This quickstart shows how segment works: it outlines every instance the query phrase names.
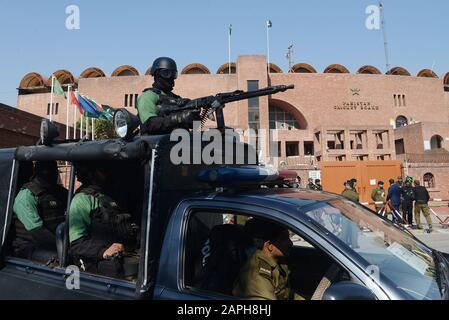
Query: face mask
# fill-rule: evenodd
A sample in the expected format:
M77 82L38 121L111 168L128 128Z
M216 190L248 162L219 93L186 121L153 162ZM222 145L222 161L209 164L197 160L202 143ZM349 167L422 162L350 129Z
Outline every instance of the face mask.
M175 85L175 79L171 78L166 79L158 75L155 78L155 86L159 89L167 93L170 92L172 92Z
M58 173L54 171L44 171L37 173L36 177L40 180L39 181L52 185L57 184L58 180Z

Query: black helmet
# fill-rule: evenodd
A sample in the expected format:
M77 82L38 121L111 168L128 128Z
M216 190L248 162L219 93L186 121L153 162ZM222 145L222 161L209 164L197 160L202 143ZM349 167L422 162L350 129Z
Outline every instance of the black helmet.
M155 75L158 70L164 69L169 70L176 73L176 77L172 77L175 78L177 77L177 66L176 62L172 59L167 57L160 57L155 60L151 68L150 73L152 76L156 76Z

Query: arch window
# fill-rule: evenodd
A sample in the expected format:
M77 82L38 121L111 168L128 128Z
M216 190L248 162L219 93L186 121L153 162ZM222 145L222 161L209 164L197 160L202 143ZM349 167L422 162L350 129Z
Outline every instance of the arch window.
M270 106L269 111L270 129L285 130L289 130L300 129L300 126L298 122L291 113L285 111L280 108L272 106Z
M436 135L431 138L431 149L434 150L438 149L442 149L443 142L443 138L441 136L437 135Z
M408 121L406 117L404 116L398 116L396 120L396 128L404 127L408 125Z

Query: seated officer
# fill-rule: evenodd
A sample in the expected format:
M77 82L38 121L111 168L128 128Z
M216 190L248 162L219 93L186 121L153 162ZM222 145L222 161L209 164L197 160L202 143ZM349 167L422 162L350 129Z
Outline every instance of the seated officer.
M56 250L56 245L55 232L58 225L64 221L64 214L66 209L68 193L66 189L57 184L59 175L57 163L53 161L47 162L36 162L34 168L34 174L29 183L25 184L20 191L15 199L13 208L15 214L14 218L16 237L13 243L14 251L15 256L27 259L37 260L44 263L49 262Z
M124 259L123 255L127 249L137 245L136 226L130 223L131 216L123 211L110 195L108 189L113 183L112 179L113 167L109 165L92 164L86 165L77 165L77 176L82 185L77 191L71 203L69 214L69 234L70 248L69 253L75 264L79 265L83 271L92 272L115 277L132 276L136 274L127 274L130 269L124 270Z
M233 295L244 299L265 300L281 300L302 299L291 290L289 283L289 274L288 265L282 264L281 260L289 256L293 244L290 239L288 229L285 228L272 222L255 219L250 222L250 232L253 236L257 248L256 252L252 255L240 271L234 286Z

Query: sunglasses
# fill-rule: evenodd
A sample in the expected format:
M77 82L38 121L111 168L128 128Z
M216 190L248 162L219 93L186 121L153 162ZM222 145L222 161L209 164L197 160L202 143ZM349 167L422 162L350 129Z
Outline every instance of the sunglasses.
M160 69L158 72L161 77L167 79L177 79L178 75L178 74L177 70L165 69Z

